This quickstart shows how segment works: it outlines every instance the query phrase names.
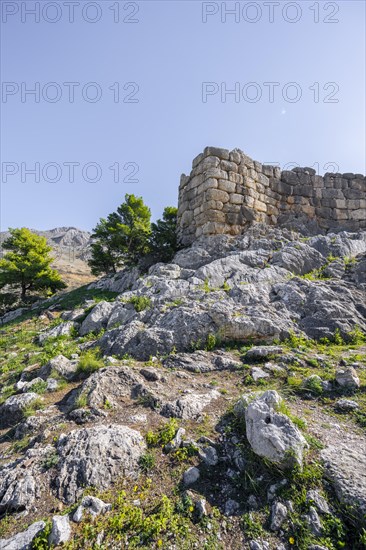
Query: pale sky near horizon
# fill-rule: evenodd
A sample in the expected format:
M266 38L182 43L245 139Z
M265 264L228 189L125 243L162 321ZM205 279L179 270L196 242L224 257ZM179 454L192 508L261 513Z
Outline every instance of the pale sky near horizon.
M75 0L1 1L1 71L2 84L1 111L1 208L0 229L23 226L43 230L61 226L73 226L89 230L122 202L125 192L140 195L151 208L154 219L161 215L164 206L176 204L180 173L189 173L192 160L207 145L242 149L255 160L284 166L291 162L303 166L314 166L320 174L329 171L365 173L365 1L317 2L237 2L163 1ZM36 167L40 177L26 171ZM69 181L73 167L75 181Z

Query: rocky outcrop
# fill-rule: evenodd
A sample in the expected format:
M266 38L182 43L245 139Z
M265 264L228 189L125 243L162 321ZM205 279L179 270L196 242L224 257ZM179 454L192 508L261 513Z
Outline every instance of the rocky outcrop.
M131 289L125 292L115 301L98 311L98 327L106 327L106 331L98 343L105 354L121 356L128 354L139 360L147 360L152 356L163 356L173 352L188 352L208 346L208 342L245 341L268 343L286 338L292 332L316 339L325 338L332 339L336 330L344 337L357 326L366 331L366 300L363 284L350 280L362 251L366 251L366 232L311 237L304 243L296 233L254 224L243 236L231 237L225 235L199 239L190 247L177 253L171 264L155 264L146 276L135 279ZM325 268L332 265L330 259L338 253L345 269L335 272L331 278L323 276ZM137 312L128 301L134 296L149 297L150 303L145 310ZM197 356L197 369L208 368ZM349 255L358 253L353 262L349 262Z
M33 541L37 535L43 531L46 525L45 521L38 521L29 526L26 530L15 535L7 539L0 539L0 546L1 550L31 550Z
M125 426L115 424L108 426L103 425L72 431L59 439L57 450L59 457L58 473L56 481L58 497L67 504L74 503L81 494L84 486L93 486L99 489L107 489L121 477L135 475L138 469L138 461L145 448L144 440L140 433Z
M299 430L287 416L281 413L276 410L281 401L281 397L274 390L270 390L255 398L248 405L245 411L246 433L247 438L253 450L256 454L282 466L287 466L297 464L302 467L303 456L303 452L307 445L306 441Z

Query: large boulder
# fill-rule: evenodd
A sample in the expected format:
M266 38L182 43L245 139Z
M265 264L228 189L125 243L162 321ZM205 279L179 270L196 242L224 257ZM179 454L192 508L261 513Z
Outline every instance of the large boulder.
M146 385L146 379L137 372L126 366L114 367L108 367L101 369L92 375L85 381L81 387L80 393L86 397L88 405L96 409L102 409L107 401L112 408L122 401L127 397L132 399L144 396L150 396L151 400L157 399Z
M110 315L114 305L110 302L102 301L97 304L87 316L80 327L79 334L83 336L91 332L98 333L101 329L106 327Z
M167 403L162 407L161 414L167 417L173 417L185 419L198 419L204 409L212 400L216 399L221 395L215 390L210 391L210 392L202 394L192 393L188 393L173 402Z
M22 458L0 467L0 514L5 511L9 513L16 511L30 511L36 500L42 496L42 490L45 488L46 482L42 473L44 473L44 462L49 455L54 452L54 447L49 445L43 448L39 448L29 449Z
M39 344L44 344L42 343L51 338L57 338L61 336L69 336L73 328L78 327L77 323L71 321L67 321L56 326L52 328L40 333L37 338Z
M56 483L58 497L67 504L72 504L80 497L86 487L92 486L100 489L107 489L121 477L135 475L138 469L138 462L146 447L144 440L140 433L126 426L112 424L108 426L100 425L84 429L71 431L68 435L61 436L58 443L57 450L59 457L58 473Z
M72 380L75 376L77 371L78 363L76 360L70 360L62 355L58 355L47 362L40 370L38 374L41 378L45 380L50 377L54 370L58 375L68 380Z
M38 521L29 526L26 530L15 535L10 538L6 539L0 539L0 550L31 550L33 541L37 535L43 531L46 525L44 521Z
M277 411L278 406L281 402L281 398L276 391L268 390L261 395L256 397L250 402L245 411L246 433L247 438L254 452L260 456L284 467L298 464L301 468L303 459L303 452L307 445L306 441L299 430L287 416Z
M39 399L39 395L33 392L29 392L18 395L14 395L8 398L0 407L0 427L6 427L14 425L23 419L26 409L35 401Z

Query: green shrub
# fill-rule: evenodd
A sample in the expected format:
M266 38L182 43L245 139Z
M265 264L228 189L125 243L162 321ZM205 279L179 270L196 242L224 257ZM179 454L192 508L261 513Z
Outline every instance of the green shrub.
M147 309L151 308L152 303L150 298L146 296L132 296L127 302L133 304L134 307L137 313Z
M147 472L153 468L155 464L155 457L154 455L150 453L145 453L147 454L142 455L139 460L139 465L141 469L143 472Z
M153 446L164 445L170 442L174 437L178 428L178 423L176 419L172 418L156 433L149 431L146 435L146 441L149 446Z
M99 348L96 348L82 352L79 362L78 367L78 372L82 374L88 375L96 371L105 366L103 361L101 355Z

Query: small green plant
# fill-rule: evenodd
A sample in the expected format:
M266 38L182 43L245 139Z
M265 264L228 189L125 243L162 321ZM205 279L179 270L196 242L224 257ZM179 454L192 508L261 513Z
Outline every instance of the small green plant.
M31 550L48 550L50 547L48 540L50 533L51 533L52 525L50 520L48 520L44 529L33 539L31 548L33 549Z
M176 419L172 418L160 429L155 433L151 431L148 432L145 437L148 445L151 447L160 445L163 446L170 442L173 439L178 428L178 423Z
M151 308L152 303L150 298L146 296L134 296L129 299L127 303L131 303L134 307L137 313L145 310Z
M78 367L78 373L85 375L89 375L96 371L105 366L103 361L101 355L99 348L95 348L82 352L79 362Z
M148 452L141 456L139 460L139 465L142 471L146 473L154 467L156 461L155 456L151 453Z
M355 345L361 345L365 343L366 343L366 333L360 329L360 328L357 324L352 331L348 332L347 336L347 340L350 344Z
M39 381L31 386L31 391L38 394L44 394L46 390L47 386L47 383L44 381Z
M44 470L48 470L55 467L58 463L59 461L59 457L56 451L51 452L53 453L48 454L42 463L42 466Z
M212 350L216 347L217 343L217 340L215 334L210 333L207 337L206 348L207 351L211 351Z
M246 537L254 539L264 536L264 530L261 521L254 516L256 515L252 512L248 512L243 515L240 522L241 527L246 536Z
M211 292L211 289L209 285L209 278L205 278L204 283L202 287L202 290L207 293Z
M86 407L88 403L87 396L85 393L80 393L76 400L75 401L75 409L84 408Z
M321 381L317 375L313 375L315 376L311 376L304 381L303 387L312 394L316 396L318 396L322 395L323 391L323 389Z
M231 288L227 282L228 281L225 281L222 286L222 288L225 292L229 292L231 289Z
M41 398L39 398L34 400L28 405L23 410L23 418L27 418L34 415L36 411L40 410L44 408L44 404Z

